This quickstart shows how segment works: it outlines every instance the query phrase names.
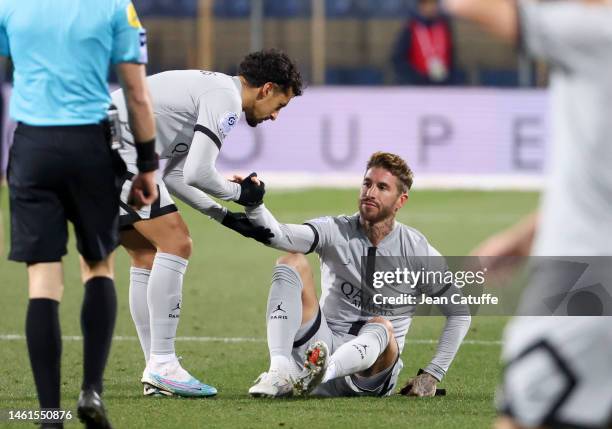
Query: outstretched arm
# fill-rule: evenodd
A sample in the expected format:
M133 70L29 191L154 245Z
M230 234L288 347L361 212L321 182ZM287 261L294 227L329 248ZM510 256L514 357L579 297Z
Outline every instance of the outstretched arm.
M170 193L178 198L193 208L210 217L220 223L224 226L235 231L244 236L266 244L270 244L271 232L265 228L254 225L250 222L244 213L235 213L230 211L226 208L219 204L202 191L185 183L183 172L185 157L180 158L174 158L169 161L164 174L164 182L167 186Z
M538 220L538 212L528 215L516 224L490 237L478 245L475 249L471 251L471 256L488 256L493 257L493 264L508 257L520 256L525 257L529 256L537 228Z
M565 68L574 69L585 68L589 71L594 58L605 61L606 56L600 54L609 52L612 36L610 24L612 9L606 0L572 1L498 0L444 0L448 11L458 17L473 21L495 35L508 42L517 44L520 49L532 57L548 61ZM604 63L596 67L595 73L599 75Z
M312 252L318 243L318 236L313 227L308 225L286 224L282 224L278 222L270 211L262 204L256 207L246 207L245 211L249 220L255 225L269 229L274 236L271 240L269 246L279 250L297 253L308 253Z

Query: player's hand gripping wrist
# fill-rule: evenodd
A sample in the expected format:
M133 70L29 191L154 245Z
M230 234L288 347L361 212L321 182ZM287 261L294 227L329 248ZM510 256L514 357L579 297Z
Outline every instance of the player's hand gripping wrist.
M260 205L262 203L265 192L265 184L257 179L257 173L253 172L247 177L240 181L241 191L239 199L235 201L240 205L252 207Z
M269 245L274 235L269 229L261 226L256 226L252 224L244 213L235 213L228 211L227 212L221 223L224 226L237 232L246 237L255 239L255 240L264 244Z

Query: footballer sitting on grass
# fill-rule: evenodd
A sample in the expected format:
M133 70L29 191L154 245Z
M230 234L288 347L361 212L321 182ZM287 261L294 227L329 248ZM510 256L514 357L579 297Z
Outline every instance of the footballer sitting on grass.
M361 284L363 263L375 266L376 257L416 258L425 261L432 258L443 259L421 233L395 220L396 214L408 199L408 192L412 184L412 173L404 160L395 154L376 152L369 160L359 196L359 212L351 216L323 217L312 220L302 225L280 224L264 205L246 208L247 216L253 224L270 229L273 235L270 246L290 253L279 258L273 272L267 307L267 338L271 361L269 370L261 375L248 392L254 397L281 397L295 394L311 394L325 396L386 396L393 393L403 364L400 357L416 306L411 304L398 316L381 315L381 309L366 302L359 290ZM416 396L434 396L437 384L447 372L468 330L471 320L467 306L454 305L452 309L438 305L447 319L434 357L419 375L407 383L402 392ZM312 271L305 255L313 250L320 256L321 265L322 298L317 300ZM436 289L423 287L414 292L445 296L458 289L450 284Z

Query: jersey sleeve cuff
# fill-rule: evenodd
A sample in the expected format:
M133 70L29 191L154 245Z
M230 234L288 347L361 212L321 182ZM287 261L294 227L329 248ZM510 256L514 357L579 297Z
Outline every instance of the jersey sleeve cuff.
M311 228L314 234L314 240L310 248L305 254L309 254L313 252L317 248L319 241L319 233L315 226L309 223L305 223L303 224Z
M228 211L228 209L227 208L222 206L218 208L214 208L208 211L208 213L204 213L207 215L212 219L218 222L218 223L222 223Z
M196 124L194 128L194 132L201 132L211 139L217 147L219 151L220 150L221 150L222 143L218 136L211 130L208 128L200 124Z
M445 371L437 365L433 363L430 363L423 371L433 376L439 382L442 380L445 375Z

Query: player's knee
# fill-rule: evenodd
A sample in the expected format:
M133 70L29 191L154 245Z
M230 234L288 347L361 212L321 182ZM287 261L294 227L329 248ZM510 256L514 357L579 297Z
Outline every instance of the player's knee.
M278 258L275 265L287 265L291 266L296 269L305 263L307 263L306 257L302 254L296 253L287 253Z
M193 246L191 236L184 234L173 236L171 242L162 244L158 247L157 251L162 253L166 253L178 256L185 259L189 259L192 253Z
M62 283L36 283L30 282L29 289L29 299L36 299L41 298L54 300L60 303L63 296L64 287Z
M379 316L372 318L367 321L366 324L373 323L381 324L385 326L385 327L389 333L393 333L393 327L392 323L388 320L380 316Z
M310 272L310 266L307 259L304 254L294 253L288 253L278 258L275 265L287 265L295 269L300 275L304 279Z
M148 269L148 270L152 269L153 264L156 253L154 249L152 250L138 251L136 252L132 251L128 252L130 255L132 262L132 266L136 268Z
M103 260L99 261L84 260L86 259L81 258L81 275L83 283L85 283L94 277L107 277L113 279L114 277L114 267L113 256L112 254Z
M388 320L382 317L378 316L367 321L366 325L372 323L383 325L386 331L388 339L391 340L394 336L394 332L392 323Z
M182 237L178 243L177 244L177 248L178 256L180 256L185 259L189 259L191 256L193 249L193 244L192 240L190 236L186 235L187 236Z

